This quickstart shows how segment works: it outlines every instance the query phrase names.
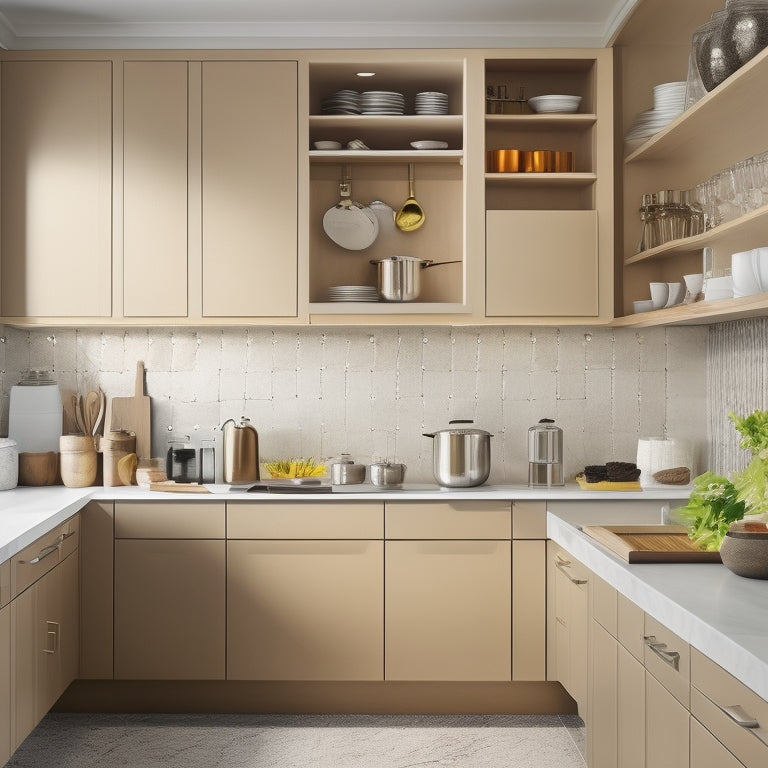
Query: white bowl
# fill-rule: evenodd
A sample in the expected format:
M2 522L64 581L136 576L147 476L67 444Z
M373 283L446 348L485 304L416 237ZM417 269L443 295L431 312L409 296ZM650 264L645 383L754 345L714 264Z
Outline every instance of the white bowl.
M444 141L434 140L419 140L410 142L410 146L417 150L440 150L448 148L448 143Z
M342 147L342 143L335 141L328 141L325 140L321 141L315 141L314 144L315 149L320 150L340 150Z
M704 289L704 300L709 301L728 299L733 298L734 293L732 275L708 278L705 282Z
M537 113L573 113L577 111L583 97L570 95L559 95L553 94L533 97L528 99L529 106Z
M634 313L641 313L650 311L655 309L654 304L652 300L642 300L640 301L633 301L633 307Z

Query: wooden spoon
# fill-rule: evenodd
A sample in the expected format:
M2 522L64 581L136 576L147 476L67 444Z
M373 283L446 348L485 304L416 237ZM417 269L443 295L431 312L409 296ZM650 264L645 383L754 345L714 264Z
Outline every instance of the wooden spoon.
M82 397L73 395L73 406L75 423L78 431L81 434L87 434L84 423L82 404Z
M94 435L98 419L100 407L100 398L98 392L93 391L89 391L86 396L83 409L84 423L86 430L85 434Z

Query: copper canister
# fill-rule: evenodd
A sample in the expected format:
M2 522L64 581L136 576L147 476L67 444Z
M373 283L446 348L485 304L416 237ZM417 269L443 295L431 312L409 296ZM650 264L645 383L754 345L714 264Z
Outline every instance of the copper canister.
M223 434L223 479L225 483L247 483L259 480L259 465L258 434L248 418L242 416L238 424L234 419L227 420L221 427Z
M554 154L554 166L553 170L556 172L572 172L575 170L574 161L574 153L570 151L556 151Z
M519 170L522 172L526 172L528 173L533 172L534 168L533 159L533 151L526 150L521 152L520 162L520 166Z
M495 158L496 171L501 173L518 172L520 169L520 160L521 152L517 149L500 149L495 151L496 160Z
M555 163L555 153L551 150L534 150L532 153L532 167L534 173L553 172Z

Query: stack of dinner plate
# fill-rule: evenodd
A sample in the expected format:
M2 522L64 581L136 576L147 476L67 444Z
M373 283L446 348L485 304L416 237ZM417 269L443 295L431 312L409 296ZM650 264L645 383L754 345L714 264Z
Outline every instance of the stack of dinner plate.
M448 114L448 95L440 92L421 92L416 94L415 99L415 113L418 115L441 115Z
M404 114L405 102L403 94L395 92L385 91L367 91L362 93L361 101L362 113L368 115L400 115Z
M323 98L321 105L321 110L323 114L332 115L357 114L361 114L361 94L352 90L342 90Z
M361 301L366 302L373 302L378 301L378 295L376 287L370 286L361 286L350 285L346 286L333 286L328 289L328 300L332 302L340 302L344 301L349 302Z
M663 83L654 87L654 108L640 113L636 117L632 126L625 136L625 140L628 151L632 151L661 130L680 115L685 108L686 81Z

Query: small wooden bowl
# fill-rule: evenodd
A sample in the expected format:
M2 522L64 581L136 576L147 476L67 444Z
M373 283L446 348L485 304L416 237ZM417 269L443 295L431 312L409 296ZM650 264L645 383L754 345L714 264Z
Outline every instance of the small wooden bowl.
M58 452L21 452L19 456L19 469L18 484L28 486L46 486L56 484L58 474L59 456Z

